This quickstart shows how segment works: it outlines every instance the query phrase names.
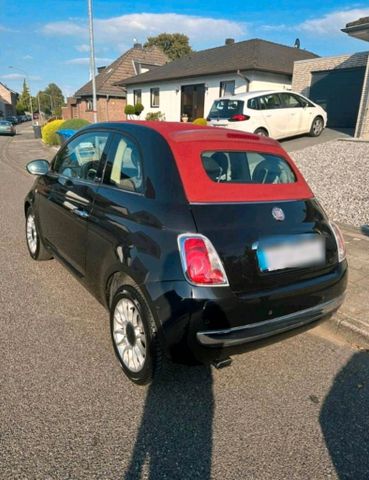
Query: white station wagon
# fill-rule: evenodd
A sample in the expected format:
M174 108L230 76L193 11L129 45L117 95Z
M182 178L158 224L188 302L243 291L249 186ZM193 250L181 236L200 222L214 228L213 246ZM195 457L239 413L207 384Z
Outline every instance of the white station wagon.
M323 108L298 93L284 90L285 91L255 91L217 99L213 104L207 118L209 125L230 128L271 137L278 139L304 134L308 134L315 137L321 134L327 123L327 114Z

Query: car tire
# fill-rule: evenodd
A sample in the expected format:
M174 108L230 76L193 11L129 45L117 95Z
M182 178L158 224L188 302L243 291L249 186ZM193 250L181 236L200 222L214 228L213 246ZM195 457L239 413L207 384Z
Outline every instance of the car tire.
M26 221L25 225L26 235L26 239L27 247L31 257L35 260L40 261L49 260L53 257L45 247L40 236L38 231L37 224L33 210L31 207L29 207L26 214Z
M320 136L324 129L324 121L322 117L318 116L316 117L315 117L312 123L311 128L309 134L309 136L313 137L317 137Z
M254 132L254 134L267 137L269 136L269 134L267 130L263 128L257 128Z
M110 314L110 322L111 334L114 351L125 375L133 382L140 385L147 385L162 374L164 357L157 335L157 330L153 316L149 306L143 295L140 291L137 285L132 282L131 283L120 287L114 295L111 303Z

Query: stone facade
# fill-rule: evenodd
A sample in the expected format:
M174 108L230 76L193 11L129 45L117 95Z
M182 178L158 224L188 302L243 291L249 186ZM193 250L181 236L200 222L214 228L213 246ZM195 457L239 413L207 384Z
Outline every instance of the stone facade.
M312 75L313 72L360 67L366 67L366 72L364 80L362 93L355 133L355 137L363 137L369 135L369 62L369 52L363 52L350 55L344 55L332 57L326 57L308 60L304 60L295 62L294 66L292 84L292 90L299 92L305 96L309 97Z

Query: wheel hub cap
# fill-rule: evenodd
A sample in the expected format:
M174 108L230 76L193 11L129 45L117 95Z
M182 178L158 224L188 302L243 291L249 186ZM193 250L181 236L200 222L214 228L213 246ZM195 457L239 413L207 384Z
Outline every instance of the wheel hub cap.
M35 254L37 249L37 233L34 216L33 215L29 215L27 219L26 231L27 239L28 246L32 254Z
M113 322L113 339L117 349L120 358L125 366L131 371L136 373L142 370L145 362L147 345L145 333L140 313L137 307L133 301L127 298L123 298L118 301L114 311Z

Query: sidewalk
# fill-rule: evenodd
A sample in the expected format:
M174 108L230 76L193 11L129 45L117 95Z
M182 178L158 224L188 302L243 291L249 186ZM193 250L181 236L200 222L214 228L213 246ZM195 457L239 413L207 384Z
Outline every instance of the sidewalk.
M348 264L349 262L349 280L346 299L344 304L336 315L333 316L329 323L329 327L337 333L344 336L351 342L355 343L365 348L369 348L369 237L360 233L357 229L346 226L341 226L346 241ZM37 158L45 158L50 160L56 154L56 149L44 146L40 140L34 139L32 127L30 126L20 127L20 135L14 138L9 147L8 154L14 166L25 174L25 165L31 160Z
M349 280L346 298L344 304L336 315L331 319L331 326L340 334L362 347L369 348L369 237L360 233L353 228L347 227L341 227L346 241L347 255L349 266Z

